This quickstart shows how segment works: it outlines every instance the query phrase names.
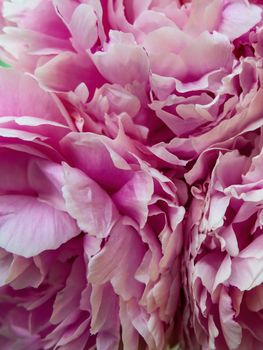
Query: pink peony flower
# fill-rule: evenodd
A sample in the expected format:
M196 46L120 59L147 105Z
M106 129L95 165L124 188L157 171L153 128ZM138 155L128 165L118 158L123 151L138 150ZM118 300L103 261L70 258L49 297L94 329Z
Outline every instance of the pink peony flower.
M255 350L263 348L262 327L262 194L261 177L263 108L262 74L263 36L262 1L234 0L143 0L139 1L113 0L2 0L0 4L0 59L13 67L0 71L0 349L15 349L166 350L168 345L176 345L181 332L182 349L223 349Z
M110 350L119 349L120 343L127 349L133 344L134 348L165 349L174 330L174 318L177 308L181 284L180 279L180 256L182 245L182 221L184 217L184 209L179 202L186 202L185 186L177 180L177 186L167 177L142 160L131 139L120 129L117 138L113 139L101 135L73 132L66 126L60 110L50 94L41 90L32 77L9 69L0 71L0 91L3 102L0 108L0 169L0 257L1 261L0 278L0 347L4 349L29 347L33 349L93 349Z
M185 339L185 348L190 349L200 348L205 349L261 349L263 345L262 330L262 285L263 281L262 230L262 135L252 134L236 141L235 150L219 147L206 150L191 171L187 176L188 182L194 185L192 189L193 198L188 215L186 226L186 247L183 267L184 283L187 303L183 319Z

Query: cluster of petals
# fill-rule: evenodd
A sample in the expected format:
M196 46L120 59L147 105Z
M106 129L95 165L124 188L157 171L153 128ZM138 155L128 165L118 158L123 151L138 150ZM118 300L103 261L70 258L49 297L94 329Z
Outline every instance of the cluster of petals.
M0 68L0 348L4 350L15 349L49 350L165 350L179 342L182 349L220 349L260 350L263 346L262 328L263 292L262 188L263 144L263 5L261 1L235 0L1 0L0 5L0 57L10 68Z
M179 300L180 266L178 258L182 245L182 222L185 210L179 203L176 186L170 179L141 159L129 138L120 129L117 138L113 139L92 133L80 133L71 131L50 94L40 89L33 77L8 69L3 69L0 76L1 96L8 103L1 106L0 145L1 149L0 204L1 285L0 292L1 314L0 342L2 350L14 346L21 350L28 346L33 349L82 349L96 345L98 349L118 349L120 341L128 350L132 343L137 349L141 337L150 349L163 349L170 338L174 323L174 314ZM9 83L9 91L4 89ZM185 190L180 196L185 197Z
M263 342L262 332L263 326L262 318L263 306L263 275L262 271L263 263L262 247L263 237L262 186L263 142L261 129L260 134L250 134L238 139L234 149L226 147L206 150L186 177L190 183L196 182L192 189L193 198L189 211L189 215L186 224L186 246L184 254L184 282L186 293L185 313L183 319L185 327L185 340L186 348L195 349L198 342L205 349L261 349ZM205 163L211 164L212 170L208 173ZM196 340L190 337L193 331L196 336Z

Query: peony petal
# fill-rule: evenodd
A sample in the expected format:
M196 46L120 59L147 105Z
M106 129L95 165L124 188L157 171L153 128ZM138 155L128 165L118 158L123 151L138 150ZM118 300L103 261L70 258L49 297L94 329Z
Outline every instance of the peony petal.
M142 243L138 234L131 226L124 225L120 220L113 228L109 239L102 250L90 260L88 277L90 282L95 285L105 283L110 280L116 293L121 296L124 300L128 300L131 298L138 298L142 292L142 284L135 280L135 273L141 262L145 251L145 245Z
M110 42L107 48L104 52L97 52L90 56L99 71L103 77L112 83L124 84L136 82L144 82L148 80L149 72L149 64L147 54L141 46L135 44L130 34L120 33L122 32L110 31Z
M94 45L97 40L98 36L97 25L97 17L91 5L85 4L80 4L75 10L70 21L69 26L72 35L72 39L73 45L77 50L82 51L80 50L86 51L85 50L90 48Z
M245 259L237 257L232 260L232 272L229 281L230 284L240 289L241 291L250 290L253 288L258 286L263 283L263 266L262 259L250 258L245 258ZM242 274L239 272L242 271Z
M203 284L210 293L212 293L213 289L214 286L217 285L216 280L218 277L219 281L223 278L220 275L217 277L217 272L224 260L224 256L222 253L218 252L215 251L208 254L207 254L203 257L196 263L195 268L194 280L198 277L200 278ZM224 273L224 271L221 272Z
M240 252L239 257L242 258L252 258L263 259L263 235L261 235L256 238L245 248Z
M260 286L256 287L245 293L245 299L247 306L250 311L259 312L263 309L263 285L258 285Z
M72 168L66 164L62 165L64 169L65 183L63 189L63 194L67 209L71 216L75 218L81 230L91 235L101 238L108 236L112 228L116 222L119 215L117 210L111 199L105 191L95 182L78 169Z
M0 198L0 246L10 252L26 257L34 256L46 250L55 249L73 237L80 233L73 219L69 217L67 213L55 209L34 197L18 195L2 195Z
M219 315L222 329L225 340L229 349L237 349L240 343L241 343L242 335L242 329L240 325L234 320L234 310L232 309L231 300L230 296L229 296L224 288L223 288L220 295L219 304Z
M0 116L30 116L65 124L64 119L54 102L50 94L40 89L36 81L30 76L11 69L6 69L0 68L0 93L1 97Z
M230 2L226 7L223 12L222 17L222 22L219 27L219 31L227 36L231 40L233 40L248 32L252 28L261 20L261 16L262 10L260 7L253 4L246 3L245 1L238 1L234 2Z
M113 199L119 208L123 213L127 214L134 219L139 223L140 227L144 226L147 220L148 212L148 206L152 197L153 191L153 181L151 176L145 172L141 171L137 171L134 175L118 192L114 194Z
M214 292L219 285L222 284L227 281L231 274L231 258L228 256L230 255L226 255L219 268L216 274L215 281L214 280L213 291L211 292Z

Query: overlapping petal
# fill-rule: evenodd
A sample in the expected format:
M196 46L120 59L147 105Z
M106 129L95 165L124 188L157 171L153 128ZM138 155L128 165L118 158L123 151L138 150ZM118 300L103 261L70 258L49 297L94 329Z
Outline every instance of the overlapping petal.
M201 188L198 184L198 179L204 174L198 173L198 167L192 169L191 175L196 172L195 184L199 189L194 196L191 206L190 212L196 211L196 215L189 216L187 224L187 241L184 272L185 278L185 288L188 302L186 308L191 309L191 314L186 313L185 322L185 327L193 328L197 341L203 348L207 347L225 349L250 349L253 343L257 349L262 346L262 338L257 330L263 326L260 320L262 309L259 295L262 284L262 244L261 207L262 197L259 193L261 187L258 172L261 166L261 154L262 136L254 135L254 139L248 141L253 150L250 156L242 154L242 150L248 149L249 143L237 150L213 149L214 163L212 173L206 168L206 180L209 186ZM210 153L206 152L201 162L205 161ZM194 348L194 345L187 338L189 348ZM253 322L255 318L259 323L256 328ZM250 296L255 294L255 305Z
M247 350L262 349L262 290L263 276L262 232L263 218L262 137L263 113L262 68L263 40L262 1L232 0L147 0L137 1L115 0L2 0L0 4L0 58L13 68L0 69L0 349L137 350L165 350L179 342L183 349L230 349Z

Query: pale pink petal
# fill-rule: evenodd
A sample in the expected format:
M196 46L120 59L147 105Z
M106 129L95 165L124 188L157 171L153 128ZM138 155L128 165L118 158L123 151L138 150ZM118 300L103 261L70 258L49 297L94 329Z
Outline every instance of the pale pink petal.
M229 296L224 288L223 288L220 295L219 306L219 315L224 337L229 348L230 349L237 349L239 345L241 342L242 333L242 329L240 325L233 319L234 317L234 310L232 309L231 300L230 296Z
M250 258L244 259L237 257L232 260L232 270L231 275L229 279L229 283L234 286L238 287L242 291L251 289L258 286L263 283L263 270L262 259ZM242 271L242 274L239 272Z
M1 98L0 115L5 116L27 116L38 117L42 119L50 120L53 122L59 122L65 124L64 119L52 98L51 95L40 89L36 81L30 76L11 69L1 69L0 80L0 92Z
M121 222L118 222L113 228L109 240L102 250L90 260L89 267L89 273L88 277L90 282L96 285L110 281L111 282L116 293L121 296L124 300L128 300L131 298L140 296L142 292L142 284L135 280L135 273L142 259L145 252L145 248L137 232L130 226L125 225Z
M67 213L55 209L35 197L16 195L4 195L0 197L0 246L10 252L26 257L34 256L45 250L58 248L59 246L80 233L73 219L69 217Z
M147 54L143 48L135 43L131 35L119 32L113 31L110 34L110 41L105 52L100 51L90 55L91 58L102 76L107 80L113 83L124 84L129 83L133 83L134 81L143 82L148 80L149 70L149 64Z
M150 203L154 188L153 187L153 181L151 176L145 172L140 171L135 173L131 180L128 181L118 192L114 194L113 199L118 206L118 207L122 212L126 213L137 221L141 227L145 227L144 226L147 220L148 212L148 206Z
M72 39L73 45L77 50L83 51L92 47L96 42L98 37L97 26L97 17L91 5L85 4L80 4L75 10L70 21L69 26L72 35Z
M261 17L262 10L260 7L253 4L246 3L245 1L238 1L234 2L230 2L223 11L222 16L222 21L219 27L219 32L220 32L228 36L229 39L233 40L237 38L246 33L260 21Z

